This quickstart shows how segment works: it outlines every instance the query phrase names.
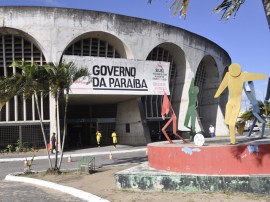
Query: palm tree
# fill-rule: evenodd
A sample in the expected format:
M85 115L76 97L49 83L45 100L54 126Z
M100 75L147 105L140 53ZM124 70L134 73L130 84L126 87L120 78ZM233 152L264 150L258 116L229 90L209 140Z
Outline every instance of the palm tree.
M16 75L13 75L9 78L2 76L0 78L0 96L1 94L0 99L0 113L2 109L5 105L8 100L12 97L13 93L12 89L14 82L15 80L16 82Z
M244 0L222 0L224 1L213 10L217 13L221 11L223 11L223 13L221 19L226 20L228 20L231 16L232 15L236 16L237 13L242 4L246 1Z
M0 86L1 98L0 103L2 108L7 101L11 98L17 95L24 96L25 99L29 99L34 95L35 100L39 118L43 137L45 146L47 152L49 164L52 170L52 165L49 152L47 146L47 142L44 130L42 119L38 102L38 93L42 92L45 97L48 92L48 74L44 68L34 63L34 64L23 62L14 61L10 66L21 70L9 77L2 77L0 80Z
M265 11L266 16L268 23L269 29L270 27L270 1L268 0L262 0L264 9Z
M215 8L214 7L214 12L219 13L220 11L224 11L223 12L221 19L224 20L228 20L233 13L235 17L237 13L237 12L242 4L246 1L244 0L222 0L224 1L220 4ZM184 18L186 18L187 10L189 3L190 0L173 0L173 2L170 7L170 9L173 13L174 16L176 16L179 12L180 16L184 16ZM152 3L153 0L148 0L148 3Z
M184 18L186 18L187 10L189 4L189 0L173 0L173 2L170 7L170 9L173 13L174 16L176 16L179 12L180 16L184 16ZM148 4L149 3L151 4L153 0L148 0Z
M270 126L270 116L269 118L270 110L270 102L268 100L264 100L264 105L263 109L265 116L266 114L267 123L268 121L268 126Z
M0 78L0 120L1 118L1 113L2 109L5 105L7 101L11 98L13 94L12 87L14 83L14 82L16 79L16 75L14 75L10 78L9 78L2 76Z
M46 67L50 76L50 83L49 85L51 89L52 96L55 98L56 102L56 108L55 106L56 114L56 133L58 138L58 133L59 113L58 115L59 109L58 111L59 105L59 98L63 96L65 97L64 121L63 124L63 138L61 146L61 155L58 167L58 170L60 170L63 157L65 140L66 134L66 121L68 104L69 98L69 94L71 86L75 81L82 78L83 79L87 80L87 84L91 81L90 74L87 68L80 67L80 68L76 67L74 63L72 62L64 63L66 62L60 62L60 63L56 65L52 63L48 64ZM57 157L56 155L56 160L55 165L57 165ZM57 156L57 151L56 154Z
M260 115L267 118L270 111L269 104L268 100L263 102L258 100L258 104L260 111ZM246 111L244 111L240 117L243 120L241 121L247 122L245 121L253 120L255 117L254 116L252 107L251 107Z

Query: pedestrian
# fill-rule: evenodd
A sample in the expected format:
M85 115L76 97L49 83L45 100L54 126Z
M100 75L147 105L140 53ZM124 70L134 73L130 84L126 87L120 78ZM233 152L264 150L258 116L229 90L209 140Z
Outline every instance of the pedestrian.
M112 136L113 144L116 149L117 139L117 135L115 131L113 131Z
M98 146L99 147L100 147L100 143L102 135L100 131L97 131L96 134L96 138Z
M56 149L56 139L55 134L54 132L51 138L51 153L54 154L54 150Z
M213 137L211 138L215 137L215 129L213 125L210 125L209 130L210 137Z

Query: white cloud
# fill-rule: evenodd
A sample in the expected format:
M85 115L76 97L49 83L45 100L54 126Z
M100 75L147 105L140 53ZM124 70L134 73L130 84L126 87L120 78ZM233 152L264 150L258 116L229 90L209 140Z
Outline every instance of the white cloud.
M52 6L61 7L61 3L57 0L32 0L35 2L39 2L44 4L42 5L48 6Z

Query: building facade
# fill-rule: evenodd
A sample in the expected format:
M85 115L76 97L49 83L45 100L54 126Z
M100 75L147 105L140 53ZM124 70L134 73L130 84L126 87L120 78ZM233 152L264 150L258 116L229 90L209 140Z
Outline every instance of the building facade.
M178 118L178 131L189 131L183 125L188 103L188 91L192 77L200 90L198 101L196 130L205 132L207 138L210 123L216 127L216 135L228 135L228 130L224 123L224 114L228 93L224 93L219 99L214 99L214 95L231 61L228 53L215 43L203 37L180 28L148 20L109 13L93 11L61 8L35 7L0 7L0 75L9 76L17 70L9 66L13 60L19 60L35 62L41 65L49 62L58 63L67 56L104 58L149 61L161 61L169 63L168 83L171 103ZM142 95L130 94L71 94L68 115L67 133L69 146L81 146L96 145L95 136L96 130L101 130L103 134L102 140L104 145L111 144L111 133L116 129L119 144L144 145L149 142L155 141L156 135L165 122L160 115L162 99L162 95ZM18 140L40 147L44 145L36 109L33 98L26 100L20 95L8 101L1 111L0 118L0 145L4 146ZM42 116L48 138L55 129L54 98L41 96L40 104Z

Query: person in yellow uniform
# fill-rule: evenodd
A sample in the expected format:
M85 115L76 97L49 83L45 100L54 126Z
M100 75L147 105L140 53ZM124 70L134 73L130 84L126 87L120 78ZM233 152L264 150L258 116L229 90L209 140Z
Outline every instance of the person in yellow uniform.
M98 146L99 147L100 147L100 143L101 139L102 136L100 131L97 131L96 134L96 138Z
M117 135L115 131L113 131L112 136L113 144L116 149L117 139Z

